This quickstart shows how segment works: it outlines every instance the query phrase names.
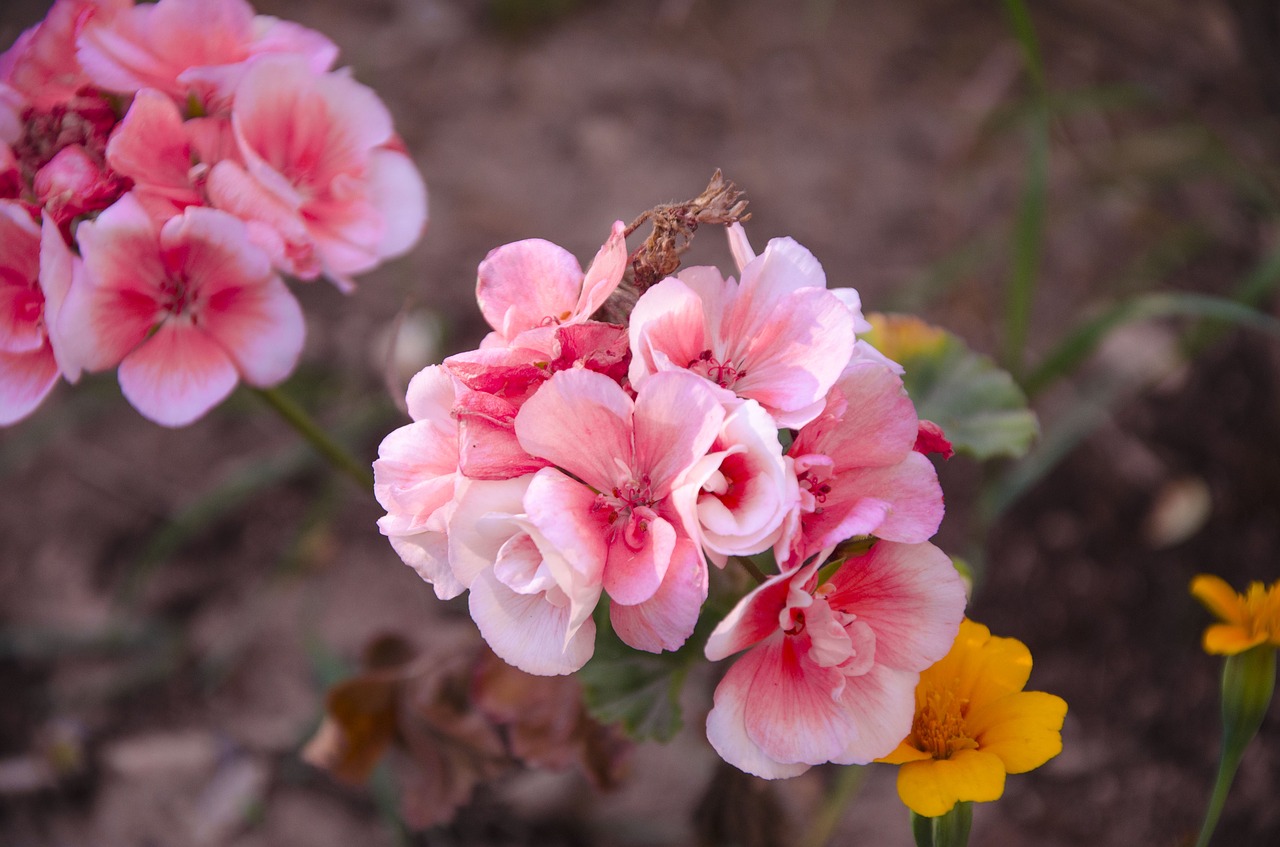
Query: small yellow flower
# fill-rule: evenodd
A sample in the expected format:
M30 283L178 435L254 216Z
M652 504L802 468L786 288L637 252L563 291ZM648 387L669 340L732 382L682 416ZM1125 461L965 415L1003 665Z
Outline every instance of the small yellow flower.
M1062 751L1061 730L1067 707L1064 699L1047 693L1023 691L1033 663L1027 647L1016 639L993 637L987 627L965 619L949 654L922 673L916 692L916 711L911 733L894 752L879 761L900 765L897 783L900 798L915 814L935 818L948 812L959 801L993 801L1002 796L1006 774L1032 771Z
M1209 654L1234 655L1264 643L1280 646L1280 579L1267 588L1262 582L1251 582L1246 594L1238 594L1223 580L1216 576L1203 574L1194 578L1191 584L1191 593L1222 621L1207 628L1203 637L1203 649Z

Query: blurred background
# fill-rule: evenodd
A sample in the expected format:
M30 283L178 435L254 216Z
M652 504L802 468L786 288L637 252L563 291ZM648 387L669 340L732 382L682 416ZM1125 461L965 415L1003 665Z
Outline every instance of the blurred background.
M1003 801L976 809L974 844L1187 845L1198 827L1217 761L1219 663L1198 648L1209 615L1186 593L1192 575L1214 571L1237 587L1280 576L1280 342L1222 319L1200 294L1274 311L1280 256L1280 9L1272 0L1042 0L1029 4L1034 41L1000 3L971 0L660 0L259 0L256 9L320 30L341 46L341 63L382 96L428 182L432 220L418 249L362 279L350 297L323 283L296 286L308 319L308 347L286 391L371 462L382 435L407 421L394 405L414 370L476 343L486 329L473 300L475 267L492 247L521 238L546 237L589 261L615 221L699 193L716 167L748 193L753 243L788 234L814 251L832 284L858 288L866 311L913 311L1010 367L1035 402L1042 434L1026 459L981 465L958 456L941 469L949 512L938 541L980 574L970 616L1028 644L1036 663L1030 686L1068 700L1063 754L1037 772L1010 778ZM464 606L440 603L376 531L377 503L326 467L257 398L242 391L194 426L171 432L142 419L121 397L113 373L59 388L33 417L0 433L0 843L18 845L679 845L696 843L694 809L709 809L708 780L726 781L700 731L711 681L695 677L685 695L687 729L673 744L640 746L619 789L598 793L576 774L519 773L482 786L454 824L415 836L397 822L395 779L381 770L370 789L343 787L297 758L321 718L326 688L356 668L364 644L381 633L398 632L431 657L467 649L475 635ZM1280 844L1280 731L1274 707L1238 774L1216 844ZM877 766L835 825L835 844L909 845L911 836L887 766ZM822 768L784 784L735 787L755 808L776 809L756 844L796 843L834 774ZM44 0L6 0L0 8L0 48L47 12ZM723 237L704 230L689 261L728 264Z

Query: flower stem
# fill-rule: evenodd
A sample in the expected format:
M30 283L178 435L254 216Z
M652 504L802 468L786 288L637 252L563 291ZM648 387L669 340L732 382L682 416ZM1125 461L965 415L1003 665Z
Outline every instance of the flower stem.
M949 811L938 817L926 817L911 813L912 830L917 847L967 847L972 821L972 802L961 801L955 804Z
M743 556L737 556L736 558L746 572L758 583L764 583L768 578L759 568L757 565L748 558Z
M1267 711L1274 691L1276 671L1276 649L1268 645L1262 645L1228 657L1224 664L1222 682L1223 741L1217 777L1196 847L1207 847L1212 836L1230 790L1234 777L1247 746L1256 734Z
M316 451L334 467L367 491L373 491L374 480L370 465L357 459L346 449L339 444L304 411L299 405L276 388L265 388L249 387L250 391L258 396L313 446Z
M858 766L846 766L840 768L824 796L802 843L804 847L826 847L848 803L861 787L865 780L867 768Z

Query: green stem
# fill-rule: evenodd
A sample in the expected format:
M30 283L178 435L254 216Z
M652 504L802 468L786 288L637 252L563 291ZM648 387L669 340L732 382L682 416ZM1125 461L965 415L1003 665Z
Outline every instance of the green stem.
M1224 664L1221 684L1223 729L1222 747L1217 777L1196 847L1208 847L1244 752L1256 734L1268 710L1275 686L1276 670L1276 649L1268 644L1263 644L1227 658Z
M759 583L764 583L769 578L748 558L743 556L739 556L735 557L749 575Z
M368 491L373 491L374 479L370 465L357 459L348 451L329 436L299 405L275 388L262 388L250 387L250 391L258 396L302 436L336 469L345 474L359 486Z
M967 847L972 821L972 802L961 802L955 804L952 809L940 816L931 818L911 813L912 830L917 847Z
M826 847L849 802L857 793L865 781L867 768L858 766L848 766L839 768L802 842L803 847Z

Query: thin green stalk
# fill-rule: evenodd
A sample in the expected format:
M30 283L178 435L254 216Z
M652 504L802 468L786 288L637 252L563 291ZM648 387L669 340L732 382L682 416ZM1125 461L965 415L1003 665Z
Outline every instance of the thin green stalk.
M967 847L972 821L972 802L957 802L949 811L938 817L924 817L911 812L912 829L917 847Z
M745 556L739 556L735 557L746 572L758 583L764 583L768 578L759 568L755 563Z
M1222 696L1223 739L1218 773L1196 847L1208 847L1244 752L1256 734L1270 706L1276 680L1276 650L1268 643L1225 658L1221 686Z
M824 796L821 805L814 816L802 843L802 847L825 847L829 842L848 804L861 788L866 778L867 768L862 766L846 766L839 769Z
M357 459L348 451L329 436L299 405L275 388L262 388L250 387L251 391L262 399L301 435L336 469L345 474L358 485L368 491L373 491L374 480L370 464Z
M1031 80L1033 101L1031 115L1026 180L1015 220L1012 267L1006 294L1004 365L1016 378L1020 379L1041 256L1046 214L1050 142L1050 107L1048 99L1047 84L1034 27L1023 0L1005 0L1005 5L1013 30L1022 50L1027 72Z

